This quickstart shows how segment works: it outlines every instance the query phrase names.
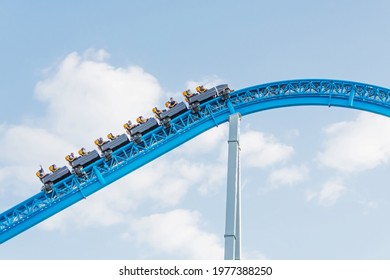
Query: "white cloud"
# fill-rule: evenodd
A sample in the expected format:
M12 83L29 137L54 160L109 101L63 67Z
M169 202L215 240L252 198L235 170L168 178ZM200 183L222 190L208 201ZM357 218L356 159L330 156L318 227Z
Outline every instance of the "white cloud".
M242 159L243 165L251 167L258 167L262 168L270 166L274 164L286 161L293 155L294 149L290 146L280 143L274 136L265 134L260 132L253 131L249 131L241 134L240 143L242 154Z
M319 203L321 205L325 206L329 206L335 204L340 197L345 193L347 189L344 185L341 179L333 179L324 183L319 192L310 191L312 190L307 191L306 196L307 200L311 200L316 199Z
M156 79L141 68L136 66L131 66L127 68L116 68L103 61L109 56L104 50L93 51L89 49L83 57L76 53L71 53L43 80L36 84L36 95L40 100L48 103L48 111L45 119L41 120L42 125L57 135L65 138L78 146L83 145L93 145L93 140L100 136L106 136L108 132L119 133L124 133L123 124L129 119L133 120L140 115L152 116L151 109L164 101L161 100L162 91Z
M211 233L204 231L201 226L201 217L199 212L195 211L190 211L183 209L178 209L168 212L159 214L155 214L145 217L133 222L131 226L131 231L134 232L136 241L141 244L148 244L154 251L175 256L179 256L185 259L223 259L223 249L217 236Z
M389 161L390 155L390 120L385 117L368 113L361 113L355 121L336 123L325 129L324 151L320 153L317 158L321 164L345 172L356 172L375 168L381 164L385 164Z
M303 165L297 165L299 166L295 166L283 167L272 171L269 176L268 179L269 182L276 187L285 185L290 186L292 186L298 184L307 179L309 174L309 170L307 166Z
M21 196L30 195L39 191L41 187L41 183L35 175L35 173L39 168L40 163L44 168L56 162L58 166L65 165L64 155L74 148L71 144L64 139L60 138L44 129L31 127L23 125L17 126L8 126L4 128L3 136L0 141L0 152L2 156L0 159L0 181L2 185L6 185L16 195Z
M106 50L102 49L97 50L93 49L87 49L83 54L83 58L84 60L99 61L105 61L110 58L110 55Z
M6 164L14 163L19 164L21 163L30 165L33 164L37 165L39 162L39 158L45 160L50 158L54 160L56 155L64 155L68 150L74 148L66 140L58 137L47 130L42 128L36 128L23 125L11 126L7 128L1 140L2 156L0 160L1 163Z

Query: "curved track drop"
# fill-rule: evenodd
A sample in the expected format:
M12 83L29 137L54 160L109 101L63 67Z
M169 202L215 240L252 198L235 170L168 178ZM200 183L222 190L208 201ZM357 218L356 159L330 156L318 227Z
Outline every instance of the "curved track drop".
M308 80L296 80L276 82L259 85L237 90L231 93L228 99L217 97L201 105L197 114L187 111L171 120L171 126L167 129L159 126L142 137L143 143L132 142L113 152L111 159L107 161L102 158L85 168L85 179L72 175L53 185L53 189L51 193L40 192L6 211L0 214L0 243L4 242L106 186L206 131L227 121L230 114L239 113L243 116L265 110L290 106L311 105L334 106L358 109L390 117L390 90L377 86L347 81L315 79Z

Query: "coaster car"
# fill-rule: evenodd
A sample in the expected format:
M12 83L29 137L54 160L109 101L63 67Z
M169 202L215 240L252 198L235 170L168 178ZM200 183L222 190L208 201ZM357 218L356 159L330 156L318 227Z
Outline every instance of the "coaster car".
M218 96L221 96L223 100L225 100L230 97L229 96L231 91L226 83L212 88L206 90L206 89L202 88L201 90L196 90L200 93L194 95L190 97L188 97L189 109L190 109L194 112L192 113L197 113L199 110L199 105L208 101Z
M141 137L147 133L158 127L159 125L156 119L152 117L152 118L147 119L146 122L143 123L138 125L130 130L130 135L132 139L136 144L140 144L142 141Z
M100 146L100 149L102 153L102 155L107 161L111 159L112 157L112 152L126 145L130 142L126 134L122 134L114 138L113 139L113 140L105 142L105 143Z
M162 112L159 116L161 123L165 129L170 127L170 121L176 117L180 115L188 110L186 105L184 102L180 102L172 108L168 110Z
M43 177L41 180L44 185L41 190L46 192L47 193L51 193L53 190L52 186L56 183L62 180L71 175L71 173L69 169L65 166L62 167L57 169L56 170L56 171Z
M83 176L83 168L93 163L101 158L99 154L96 150L94 150L87 153L88 154L79 157L69 163L72 167L76 174L76 175L80 177Z

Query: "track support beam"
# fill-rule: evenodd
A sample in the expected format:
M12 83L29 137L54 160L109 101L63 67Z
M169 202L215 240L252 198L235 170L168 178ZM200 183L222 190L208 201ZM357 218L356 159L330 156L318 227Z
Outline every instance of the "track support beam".
M229 128L228 151L228 160L227 183L226 212L225 235L224 234L225 242L225 247L224 260L237 260L241 259L241 205L240 201L241 193L240 164L240 149L239 140L241 116L238 112L229 116Z

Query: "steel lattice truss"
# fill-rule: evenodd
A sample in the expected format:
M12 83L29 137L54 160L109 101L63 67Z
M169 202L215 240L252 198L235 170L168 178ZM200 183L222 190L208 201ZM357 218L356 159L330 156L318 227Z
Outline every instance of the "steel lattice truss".
M219 97L201 105L198 115L188 111L172 120L170 129L165 129L161 126L142 137L143 142L137 145L133 142L114 152L110 161L101 159L84 169L87 175L83 178L72 175L53 186L54 191L49 194L41 192L0 214L0 244L86 197L182 144L211 128L228 121L228 115L238 112L243 115L274 108L302 105L320 105L353 108L368 111L390 117L390 90L371 85L346 81L328 80L318 80L297 80L277 82L250 87L232 92L226 101Z

